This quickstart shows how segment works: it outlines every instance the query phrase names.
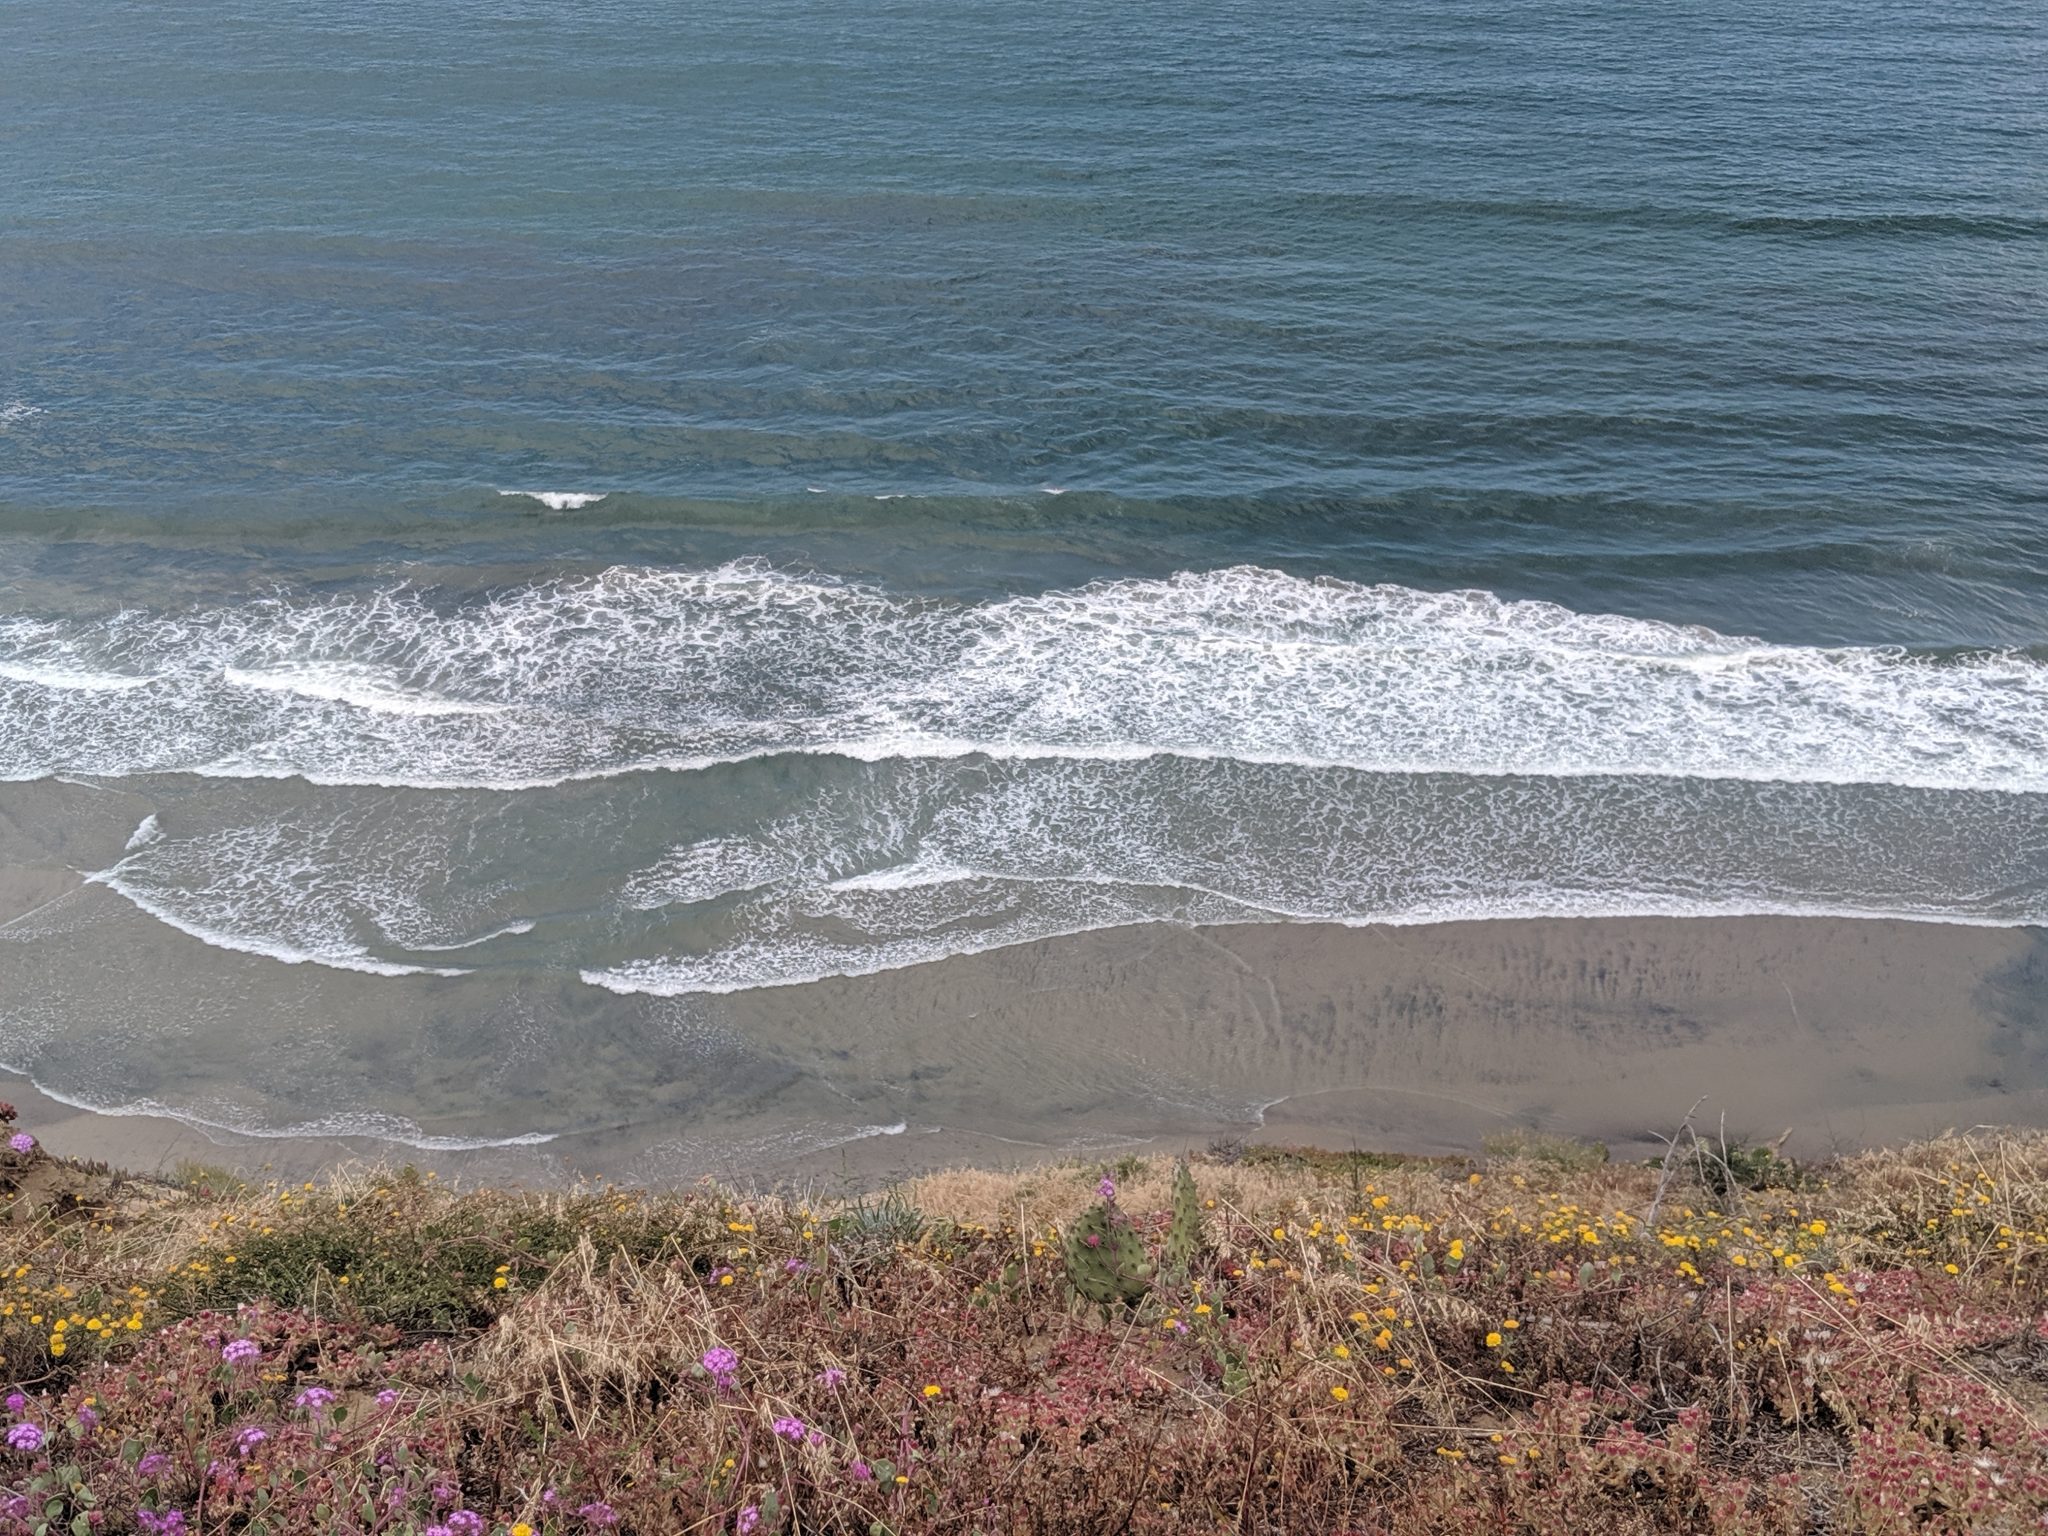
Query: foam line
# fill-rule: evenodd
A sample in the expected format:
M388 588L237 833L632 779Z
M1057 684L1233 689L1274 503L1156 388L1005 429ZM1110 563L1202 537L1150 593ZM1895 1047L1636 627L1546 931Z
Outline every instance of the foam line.
M149 1098L102 1104L52 1089L22 1067L0 1061L0 1070L27 1080L41 1095L74 1110L117 1118L141 1117L173 1120L205 1134L211 1132L256 1139L359 1138L392 1143L420 1151L455 1152L544 1145L558 1139L556 1133L530 1132L499 1138L433 1137L408 1118L373 1112L335 1116L277 1127L214 1119Z
M1244 566L973 603L931 601L744 562L699 572L624 568L443 605L408 587L350 597L288 596L184 612L61 622L0 615L0 778L165 773L427 788L529 789L652 769L688 772L778 755L1128 761L1157 756L1383 772L1568 777L1594 774L2048 793L2048 660L2019 650L1933 656L1884 647L1800 647L1496 596L1314 580Z

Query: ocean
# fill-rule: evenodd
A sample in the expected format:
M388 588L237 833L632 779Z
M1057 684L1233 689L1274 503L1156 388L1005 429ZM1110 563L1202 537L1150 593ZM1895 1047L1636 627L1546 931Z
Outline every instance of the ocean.
M1114 1038L1122 955L1159 933L1301 923L1384 929L1475 920L1822 917L2020 930L2048 923L2048 24L2039 5L1513 3L723 4L187 6L7 0L0 39L0 1063L61 1101L255 1135L341 1134L428 1150L542 1141L628 1120L691 1146L730 1145L741 1117L812 1147L934 1120L927 1084L989 1096L987 998L901 988L964 958L1089 948L1088 1007ZM849 1062L883 1011L931 1016L919 1059ZM758 1022L768 1000L816 1032L800 1052ZM1106 1102L1079 1065L1065 1103Z

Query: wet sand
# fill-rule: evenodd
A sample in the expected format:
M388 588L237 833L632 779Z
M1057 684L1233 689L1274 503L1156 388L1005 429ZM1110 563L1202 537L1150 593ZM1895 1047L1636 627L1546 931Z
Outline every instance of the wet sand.
M12 855L0 836L0 1090L53 1150L147 1170L192 1160L296 1175L349 1157L409 1161L466 1179L555 1183L587 1178L661 1182L702 1176L865 1185L934 1165L1015 1163L1091 1149L1196 1145L1221 1137L1424 1152L1474 1149L1489 1132L1517 1125L1602 1139L1624 1156L1650 1150L1702 1094L1701 1123L1815 1152L1983 1123L2048 1124L2048 932L1835 918L1592 918L1353 928L1316 924L1112 929L856 978L718 996L622 997L567 978L503 969L458 977L380 977L224 950L166 926L75 874L109 850L24 848L17 823ZM112 792L95 845L135 822ZM552 1138L529 1146L463 1147L522 1133Z

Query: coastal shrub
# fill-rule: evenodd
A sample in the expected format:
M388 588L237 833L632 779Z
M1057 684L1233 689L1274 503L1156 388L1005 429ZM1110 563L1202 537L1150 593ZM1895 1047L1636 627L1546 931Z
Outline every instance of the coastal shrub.
M2048 1444L2037 1383L2048 1378L2048 1135L1981 1133L1806 1168L1796 1185L1715 1191L1638 1166L1514 1157L1488 1165L1144 1161L1106 1197L1099 1165L934 1175L897 1194L844 1204L719 1191L451 1192L427 1177L355 1171L325 1183L199 1194L89 1180L68 1212L45 1206L0 1230L8 1402L0 1418L0 1536L37 1531L518 1536L622 1532L1258 1531L1767 1533L2036 1530L2048 1516ZM1091 1209L1113 1204L1148 1251L1165 1249L1187 1209L1200 1212L1195 1251L1109 1315L1071 1296L1061 1241ZM58 1173L33 1146L0 1171L17 1188Z
M1587 1169L1610 1161L1610 1152L1605 1144L1522 1128L1489 1133L1483 1140L1482 1147L1488 1159L1495 1161L1527 1161L1574 1171Z

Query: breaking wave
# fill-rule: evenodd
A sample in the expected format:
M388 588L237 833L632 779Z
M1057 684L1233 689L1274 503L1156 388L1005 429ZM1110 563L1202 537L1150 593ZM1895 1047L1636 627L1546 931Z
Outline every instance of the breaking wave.
M696 573L627 568L456 602L405 587L360 597L284 596L237 606L76 622L0 618L0 778L185 772L226 777L300 776L324 784L520 788L654 769L687 770L793 752L878 760L957 757L1120 761L1161 755L1323 768L1492 775L1643 775L2026 792L2048 789L2048 662L2019 650L1936 656L1890 648L1800 647L1490 595L1304 579L1248 566L970 603L912 599L853 584L740 562Z

